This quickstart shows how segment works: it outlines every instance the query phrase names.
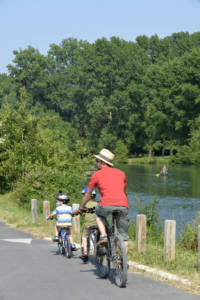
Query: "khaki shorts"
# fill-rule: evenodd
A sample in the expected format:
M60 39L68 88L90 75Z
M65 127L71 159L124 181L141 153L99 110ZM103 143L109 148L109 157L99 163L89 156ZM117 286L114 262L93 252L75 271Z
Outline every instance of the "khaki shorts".
M84 227L82 235L83 238L88 238L90 232L88 227L84 226Z
M129 240L128 232L129 222L128 212L128 208L121 206L98 206L96 209L96 215L99 217L106 217L112 215L112 212L118 212L119 216L118 214L117 222L116 223L118 232L125 241L128 240Z

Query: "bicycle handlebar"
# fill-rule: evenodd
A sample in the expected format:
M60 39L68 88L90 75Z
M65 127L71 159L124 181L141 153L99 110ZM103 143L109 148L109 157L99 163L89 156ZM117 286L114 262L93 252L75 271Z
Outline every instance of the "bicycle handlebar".
M77 215L87 213L92 213L90 214L95 213L95 211L96 207L92 207L94 208L79 209L79 211L74 215Z
M55 217L52 216L46 216L46 220L51 220Z

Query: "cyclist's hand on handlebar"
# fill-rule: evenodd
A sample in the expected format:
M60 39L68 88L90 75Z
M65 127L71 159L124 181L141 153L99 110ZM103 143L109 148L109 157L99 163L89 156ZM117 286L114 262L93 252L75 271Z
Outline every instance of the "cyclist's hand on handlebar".
M50 215L46 217L46 220L52 220L54 217L51 215Z
M82 205L81 204L79 209L81 213L82 212L83 212L87 210L88 209L84 206Z
M80 213L83 214L87 212L89 210L85 207L80 207Z

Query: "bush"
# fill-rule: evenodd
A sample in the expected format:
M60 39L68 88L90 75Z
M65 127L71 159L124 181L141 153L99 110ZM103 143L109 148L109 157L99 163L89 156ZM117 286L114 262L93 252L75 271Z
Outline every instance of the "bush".
M69 194L70 200L70 204L75 203L73 202L79 203L81 199L81 194L80 192L83 185L84 185L85 179L84 175L75 171L73 172L60 172L59 170L51 168L44 167L33 170L31 173L27 174L24 181L18 183L14 192L15 199L18 204L25 207L30 208L31 200L34 198L38 200L38 207L39 211L42 211L42 203L46 200L50 201L52 210L55 206L55 195L61 190Z
M198 217L198 221L195 221L193 225L187 224L186 223L185 230L181 232L179 237L178 244L179 246L189 250L196 251L198 250L198 226L200 219L200 214Z
M161 227L159 220L158 205L158 201L154 200L148 203L142 203L142 201L138 198L136 198L137 202L135 208L138 212L138 214L142 214L146 215L147 221L147 239L153 241L160 242L158 243L163 243L163 239L164 235L162 232ZM130 225L128 230L129 236L132 240L136 238L136 221L132 221Z
M118 140L116 144L116 147L114 151L115 155L115 161L118 163L127 163L128 159L128 150L127 148L121 140Z

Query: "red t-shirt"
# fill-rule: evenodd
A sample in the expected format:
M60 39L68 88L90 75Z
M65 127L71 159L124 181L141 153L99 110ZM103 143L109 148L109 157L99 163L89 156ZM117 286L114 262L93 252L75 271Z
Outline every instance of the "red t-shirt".
M89 184L89 188L93 189L97 187L100 193L100 206L123 206L128 207L128 200L125 193L124 189L127 184L126 176L124 172L118 169L113 168L106 166L101 169L95 172L91 177Z

